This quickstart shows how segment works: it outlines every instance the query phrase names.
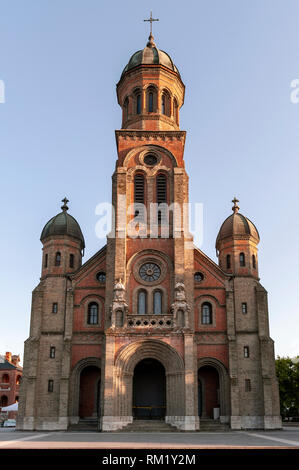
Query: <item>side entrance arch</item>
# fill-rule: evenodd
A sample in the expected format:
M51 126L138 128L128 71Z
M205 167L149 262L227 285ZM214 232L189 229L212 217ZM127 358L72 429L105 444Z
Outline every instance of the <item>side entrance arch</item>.
M203 358L198 361L198 413L200 418L213 418L214 416L213 409L218 408L219 410L219 417L221 422L229 422L230 412L229 381L229 376L226 368L219 360L212 358Z

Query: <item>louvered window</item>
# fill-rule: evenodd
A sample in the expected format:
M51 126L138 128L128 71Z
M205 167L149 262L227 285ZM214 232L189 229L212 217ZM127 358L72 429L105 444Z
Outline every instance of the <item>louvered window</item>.
M144 177L142 174L136 174L134 180L134 202L136 205L135 214L135 218L138 217L141 221L144 220L144 207L139 206L139 203L140 204L144 205L145 199L144 194L145 190L145 186Z
M157 201L158 205L167 203L167 183L166 176L163 174L159 174L157 177L156 183L157 197ZM162 206L163 207L158 207L158 223L161 224L161 220L166 218L166 214L163 213L167 210L167 208Z

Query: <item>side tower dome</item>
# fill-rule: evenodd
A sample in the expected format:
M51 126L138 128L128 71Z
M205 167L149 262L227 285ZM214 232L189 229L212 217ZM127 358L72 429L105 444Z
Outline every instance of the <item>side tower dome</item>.
M258 277L257 254L257 246L260 240L258 231L254 224L246 217L239 213L238 199L234 198L233 201L234 205L232 208L233 214L224 221L219 231L216 241L216 249L219 260L219 265L223 271L237 275L251 276Z
M80 226L74 217L67 213L68 209L67 203L69 202L65 197L63 200L62 212L53 217L47 222L42 231L40 239L43 244L43 249L42 278L48 274L58 274L71 273L77 270L82 265L82 252L85 247L85 241Z
M184 102L184 97L185 87L181 79L179 71L168 54L156 47L152 34L150 34L146 47L142 50L135 52L130 59L123 71L120 80L117 85L117 92L118 102L123 111L122 124L122 129L147 130L179 130L179 110Z

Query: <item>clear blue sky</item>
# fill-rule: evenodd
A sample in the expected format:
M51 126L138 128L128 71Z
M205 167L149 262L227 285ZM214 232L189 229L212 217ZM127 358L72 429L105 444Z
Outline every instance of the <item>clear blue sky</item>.
M0 25L0 78L6 86L6 102L0 105L1 213L1 265L0 278L1 294L0 353L7 351L23 354L23 343L29 333L31 292L39 281L41 262L40 233L47 220L60 211L61 199L66 195L70 201L70 212L80 223L87 245L85 261L106 242L96 237L95 227L98 217L95 213L96 204L111 199L111 176L115 167L116 151L114 130L121 127L121 112L116 99L115 86L124 67L133 53L145 46L149 30L143 19L149 17L150 9L161 22L153 24L156 45L170 54L179 69L186 88L185 104L181 111L181 128L187 131L185 161L190 180L190 201L204 203L204 241L201 249L215 261L215 240L221 224L231 212L231 199L236 195L240 201L240 211L255 223L260 232L259 259L261 281L269 293L270 329L277 355L299 355L299 269L298 236L299 232L298 197L299 104L290 102L291 81L299 77L299 5L297 0L245 0L147 1L53 0L1 2Z

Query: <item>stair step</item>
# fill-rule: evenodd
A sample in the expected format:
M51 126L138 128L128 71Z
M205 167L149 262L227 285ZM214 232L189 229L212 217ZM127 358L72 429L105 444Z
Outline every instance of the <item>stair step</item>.
M173 427L164 421L156 420L134 420L134 421L123 428L119 431L118 432L154 432L177 432L177 429Z

